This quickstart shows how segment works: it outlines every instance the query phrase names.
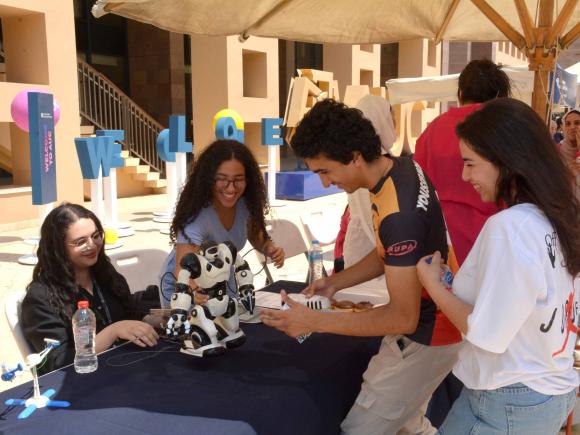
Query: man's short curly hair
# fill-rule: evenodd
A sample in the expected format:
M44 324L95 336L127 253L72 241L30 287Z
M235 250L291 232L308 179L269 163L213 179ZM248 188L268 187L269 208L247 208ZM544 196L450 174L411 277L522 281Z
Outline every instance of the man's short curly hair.
M327 158L346 164L353 160L353 152L358 151L366 162L370 162L380 157L381 153L381 142L370 121L364 118L361 111L330 99L326 99L316 104L304 117L297 127L294 135L291 140L291 146L298 158L314 158L322 155Z

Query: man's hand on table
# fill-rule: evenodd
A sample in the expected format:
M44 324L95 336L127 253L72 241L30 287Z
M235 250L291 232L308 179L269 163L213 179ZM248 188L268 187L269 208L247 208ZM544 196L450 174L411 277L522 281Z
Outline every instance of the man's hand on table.
M289 310L278 310L261 308L260 318L263 323L279 330L294 338L312 332L312 328L309 320L314 312L303 305L294 301L282 290L280 293L282 301L288 305Z
M326 278L321 278L315 281L305 288L302 292L307 298L311 298L312 296L317 295L323 296L329 298L327 299L332 299L334 295L337 291L336 287L329 281L331 281L329 277L324 277Z

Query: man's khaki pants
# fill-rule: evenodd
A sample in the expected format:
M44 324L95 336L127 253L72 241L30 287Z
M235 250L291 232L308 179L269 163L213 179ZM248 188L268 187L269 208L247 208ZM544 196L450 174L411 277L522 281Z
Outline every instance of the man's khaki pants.
M444 346L427 346L416 343L402 335L388 335L383 338L379 352L371 360L364 374L360 392L355 402L341 426L343 433L352 435L434 434L436 431L424 415L427 404L433 392L454 366L461 343Z

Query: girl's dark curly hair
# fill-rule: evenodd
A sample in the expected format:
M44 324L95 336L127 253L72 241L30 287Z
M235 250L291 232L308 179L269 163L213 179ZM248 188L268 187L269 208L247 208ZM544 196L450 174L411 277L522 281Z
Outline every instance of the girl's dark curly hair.
M521 203L532 203L542 211L556 230L568 272L575 277L580 271L580 206L573 192L572 174L559 155L548 129L541 118L526 104L517 100L508 98L498 98L485 103L482 108L474 112L456 127L457 136L479 155L493 164L499 171L496 201L499 205L502 201L509 206Z
M291 145L296 155L300 158L315 158L320 155L347 165L352 160L354 151L358 151L366 162L370 162L380 157L381 153L381 142L371 122L363 116L361 111L330 99L326 99L316 104L303 118L298 125L291 141Z
M41 227L41 236L37 252L38 262L33 271L33 282L40 282L49 288L49 302L67 323L71 321L73 312L76 308L75 302L80 299L80 295L73 266L68 257L66 243L66 236L69 226L80 219L87 218L93 221L98 231L103 231L102 224L94 213L80 205L68 203L63 203L51 211L45 219ZM104 251L104 242L98 254L96 265L91 267L91 272L100 285L105 287L121 300L127 310L129 307L129 294L126 287L119 285L118 280L112 279L118 275Z
M223 162L234 159L240 162L245 169L246 185L243 196L250 215L250 232L254 235L262 234L267 238L264 215L268 213L269 209L265 184L257 162L249 149L239 142L232 140L217 140L209 145L191 164L186 184L183 188L178 201L170 230L171 243L175 243L178 233L185 234L184 229L186 225L196 219L202 209L211 205L213 200L213 191L217 170Z

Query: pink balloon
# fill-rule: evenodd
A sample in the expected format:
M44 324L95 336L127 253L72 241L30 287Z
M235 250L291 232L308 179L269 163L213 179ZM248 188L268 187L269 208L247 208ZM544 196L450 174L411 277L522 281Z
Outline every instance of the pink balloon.
M50 93L46 90L40 89L26 89L17 94L12 101L11 106L11 116L16 125L22 130L27 132L29 131L28 112L28 93L31 92ZM53 99L53 108L54 124L56 125L59 121L61 112L60 107L56 101L56 99Z

